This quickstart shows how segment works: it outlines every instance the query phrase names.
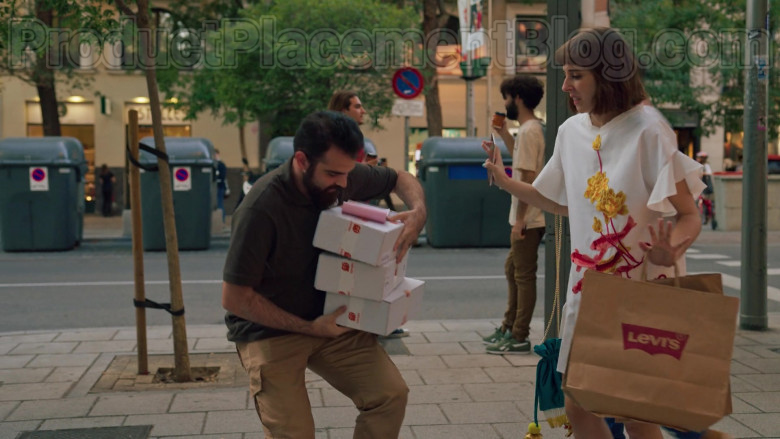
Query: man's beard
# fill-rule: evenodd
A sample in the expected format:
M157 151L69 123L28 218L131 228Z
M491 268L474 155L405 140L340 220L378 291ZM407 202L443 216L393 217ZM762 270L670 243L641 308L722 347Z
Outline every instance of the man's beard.
M517 120L519 116L519 110L517 104L513 101L508 105L506 107L507 114L506 115L508 119L513 120Z
M323 210L330 207L341 198L343 190L339 185L333 185L324 189L319 188L314 184L313 179L316 164L313 163L303 175L303 182L305 187L308 192L309 196L316 208Z

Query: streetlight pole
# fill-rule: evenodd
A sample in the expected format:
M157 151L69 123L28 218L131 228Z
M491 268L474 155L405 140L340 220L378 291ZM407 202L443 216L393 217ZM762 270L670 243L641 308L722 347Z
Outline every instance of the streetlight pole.
M741 276L740 328L752 330L764 330L768 328L767 305L767 154L768 62L768 0L748 0L746 26L747 33L745 49L745 94L743 124L744 137L743 150L743 180L742 233L741 251L742 255Z
M568 96L561 92L564 76L561 66L556 66L553 60L554 53L581 24L581 3L568 0L547 0L547 21L550 27L549 34L552 42L546 74L547 84L546 97L547 119L545 135L545 159L549 160L553 153L558 127L573 114L568 107ZM561 235L560 252L553 251L556 247L555 215L545 213L546 230L545 239L545 273L558 273L558 276L548 274L545 278L545 323L555 316L555 309L564 305L566 296L571 260L568 256L571 252L569 223L567 217L561 220ZM560 294L560 304L554 305L556 280L562 287ZM558 327L552 327L547 337L559 337ZM556 261L556 253L560 254L560 261ZM560 269L556 270L557 263Z

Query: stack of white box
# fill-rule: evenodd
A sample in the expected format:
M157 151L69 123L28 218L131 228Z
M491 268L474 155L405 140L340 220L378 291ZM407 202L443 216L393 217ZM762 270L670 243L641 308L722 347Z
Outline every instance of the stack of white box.
M337 324L385 336L400 327L419 310L422 299L424 282L404 277L408 255L399 263L395 263L396 256L393 247L404 226L399 223L368 221L355 216L343 214L341 206L321 212L315 235L313 245L325 251L319 257L314 287L327 293L323 312L330 313L345 304L348 310L337 319ZM360 209L371 209L373 206L361 205Z

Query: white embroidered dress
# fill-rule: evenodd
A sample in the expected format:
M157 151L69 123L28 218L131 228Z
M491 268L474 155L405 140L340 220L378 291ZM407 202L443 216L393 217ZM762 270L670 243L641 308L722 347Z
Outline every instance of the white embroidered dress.
M593 126L588 114L582 113L570 118L560 126L553 155L532 185L543 195L558 204L567 206L570 223L572 262L563 315L561 334L562 341L557 370L565 372L581 296L581 280L586 269L593 269L633 279L639 279L639 267L645 254L637 244L641 241L650 242L648 224L656 226L658 218L676 215L676 211L668 198L676 193L676 182L685 180L695 200L705 187L699 178L701 165L678 151L676 136L663 116L654 107L639 105L614 118L602 127ZM648 278L673 277L673 268L648 264ZM678 264L681 275L685 273L684 257Z

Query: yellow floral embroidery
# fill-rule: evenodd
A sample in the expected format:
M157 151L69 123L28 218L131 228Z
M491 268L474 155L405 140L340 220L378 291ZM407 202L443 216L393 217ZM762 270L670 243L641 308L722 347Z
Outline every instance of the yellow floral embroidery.
M631 254L631 249L622 241L637 224L635 220L630 216L626 201L626 195L621 191L616 193L614 189L609 187L609 180L604 171L602 159L600 152L601 146L601 139L599 134L593 142L593 148L598 158L599 167L597 173L588 179L584 197L588 199L602 216L593 216L592 230L600 236L591 242L590 249L596 252L591 254L582 253L579 249L575 249L571 256L572 262L577 266L577 270L586 269L623 276L629 278L629 273L642 263L643 258L638 259ZM627 216L625 223L619 231L614 219L618 216ZM572 287L572 293L577 294L582 291L582 279Z
M615 194L614 190L610 188L609 190L603 192L596 206L597 210L603 213L606 219L611 219L618 215L628 215L628 210L625 204L626 197L625 194L621 191Z
M602 224L600 220L596 217L594 217L593 228L593 230L597 233L602 233L603 229L602 228Z
M601 146L601 142L600 133L593 142L592 145L592 146L595 151L599 151Z
M584 196L590 199L591 203L596 203L601 196L603 192L607 191L610 188L608 186L609 180L604 172L599 172L588 179L588 186Z

